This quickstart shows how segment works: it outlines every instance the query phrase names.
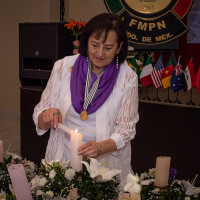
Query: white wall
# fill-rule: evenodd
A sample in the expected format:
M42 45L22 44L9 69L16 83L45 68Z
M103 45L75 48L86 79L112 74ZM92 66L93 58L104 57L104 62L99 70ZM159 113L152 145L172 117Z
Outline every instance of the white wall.
M41 22L60 21L60 0L0 0L0 113L6 113L15 114L19 115L20 111L20 91L19 68L19 45L18 24L26 22ZM102 12L107 12L105 5L103 0L65 0L65 14L64 18L66 21L70 18L77 20L81 20L88 21L92 17Z
M103 0L69 0L69 17L75 20L87 21L94 16L103 12L108 12L105 5Z
M19 39L18 32L18 23L25 22L33 22L50 21L50 4L49 0L17 0L1 0L0 3L0 49L0 112L5 113L19 114L20 92L19 69L19 46L18 37Z

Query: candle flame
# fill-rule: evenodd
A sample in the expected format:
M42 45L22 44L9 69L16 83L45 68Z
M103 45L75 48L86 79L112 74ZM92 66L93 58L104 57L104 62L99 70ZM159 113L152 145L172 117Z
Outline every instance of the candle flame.
M75 131L77 134L78 130L78 129L76 129Z

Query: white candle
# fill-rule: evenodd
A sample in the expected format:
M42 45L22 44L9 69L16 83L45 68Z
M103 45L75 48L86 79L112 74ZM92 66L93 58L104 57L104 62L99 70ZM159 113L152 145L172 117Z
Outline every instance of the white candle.
M58 128L69 134L73 134L74 132L74 131L70 129L66 126L60 123L58 123Z
M13 187L14 192L17 200L32 200L32 196L30 190L30 189L27 178L25 173L24 166L21 164L12 164L8 169L8 170Z
M171 159L170 157L157 157L156 164L155 181L155 186L158 187L164 187L168 186L169 174L170 165Z
M78 149L82 144L82 134L75 132L72 134L71 135L71 154L70 163L72 168L77 171L81 171L82 169L82 164L81 162L83 157L82 155L78 155Z
M3 142L4 141L0 140L0 162L4 162L4 157L3 146Z

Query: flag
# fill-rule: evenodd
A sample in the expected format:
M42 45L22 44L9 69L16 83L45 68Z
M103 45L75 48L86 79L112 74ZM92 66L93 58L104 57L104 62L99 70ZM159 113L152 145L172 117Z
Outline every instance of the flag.
M143 68L140 75L140 80L142 84L143 88L144 87L148 85L152 84L151 74L153 70L153 67L150 60L149 56L148 56Z
M162 74L164 70L164 67L161 56L160 56L157 61L155 65L151 74L152 81L155 88L161 87L162 86L161 77Z
M140 73L141 73L139 69L139 67L136 62L135 57L134 57L130 60L129 61L128 65L135 71L138 77L138 83L140 83Z
M183 89L184 84L183 83L184 70L183 70L180 60L180 56L177 63L177 64L173 73L170 80L171 86L174 92L178 92L179 90Z
M190 90L192 88L196 85L195 74L193 64L193 59L191 58L184 72L184 91Z
M172 64L171 58L169 58L168 62L165 68L164 69L164 70L161 76L161 81L164 88L167 88L171 86L170 81L172 75L174 70L174 68Z
M199 68L196 75L196 86L199 92L200 92L200 66Z

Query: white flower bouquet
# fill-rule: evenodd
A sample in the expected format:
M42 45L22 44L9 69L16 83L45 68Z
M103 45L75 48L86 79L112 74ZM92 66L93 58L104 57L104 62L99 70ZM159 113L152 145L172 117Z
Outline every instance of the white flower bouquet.
M86 200L101 199L108 200L117 199L118 195L118 187L119 183L117 182L116 175L122 171L118 170L110 170L104 166L106 165L101 166L95 159L92 159L83 161L84 166L82 171L78 172L70 167L70 161L66 162L63 160L59 160L48 162L46 160L42 160L40 170L39 168L38 174L34 176L30 182L31 191L35 199L53 199L57 199L77 200L75 199Z
M176 170L172 168L170 168L169 177L169 183L168 187L164 190L157 188L154 186L155 178L155 168L151 169L149 169L149 171L141 174L139 178L137 174L135 175L130 174L127 176L127 180L125 185L119 196L119 200L126 200L124 199L131 200L145 200L152 199L167 200L165 199L175 200L179 199L184 200L196 200L200 199L200 188L196 187L194 187L195 180L194 180L192 185L189 181L182 180L182 181L175 179L176 175Z

